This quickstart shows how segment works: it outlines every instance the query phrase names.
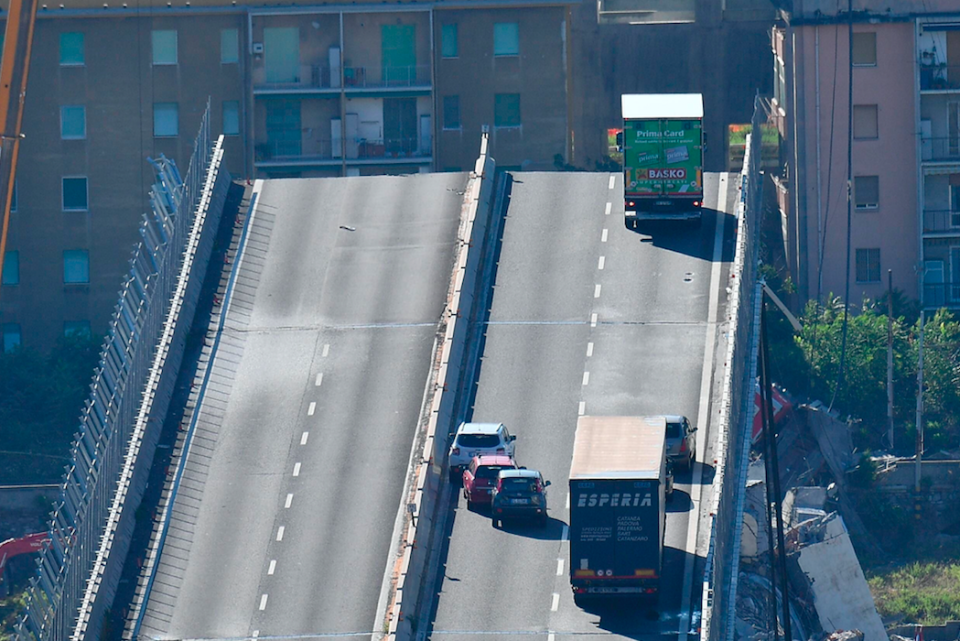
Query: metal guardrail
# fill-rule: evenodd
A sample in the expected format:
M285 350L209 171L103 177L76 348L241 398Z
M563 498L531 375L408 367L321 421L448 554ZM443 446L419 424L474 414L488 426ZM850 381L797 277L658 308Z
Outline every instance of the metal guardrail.
M162 157L152 162L158 179L150 193L152 215L145 215L140 227L141 241L133 252L130 272L123 283L80 422L50 526L50 540L41 553L36 574L27 592L27 610L16 629L20 641L58 641L97 638L118 582L134 524L134 509L143 494L162 419L167 409L199 291L201 277L212 248L213 235L193 232L198 210L217 204L220 208L206 221L215 228L223 202L211 203L208 168L212 155L209 100L184 180L173 161Z
M710 513L710 543L705 568L702 596L701 640L706 641L733 640L744 497L749 448L749 438L756 377L760 290L757 275L760 213L762 205L762 187L760 169L760 151L761 137L751 134L748 139L741 178L741 198L737 208L736 252L730 276L732 288L727 323L729 339L720 411L715 487ZM764 112L757 97L751 131L759 132Z

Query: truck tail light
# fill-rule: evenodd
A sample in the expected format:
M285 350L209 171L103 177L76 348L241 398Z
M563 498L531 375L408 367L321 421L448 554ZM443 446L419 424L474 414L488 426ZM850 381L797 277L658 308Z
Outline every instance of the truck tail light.
M693 200L693 206L696 207L700 207L701 205L701 201L699 201L695 200L694 202Z
M455 455L459 455L460 453L460 448L458 447L454 447L452 451L452 454Z
M654 588L646 588L645 591L646 594L654 594L658 591Z

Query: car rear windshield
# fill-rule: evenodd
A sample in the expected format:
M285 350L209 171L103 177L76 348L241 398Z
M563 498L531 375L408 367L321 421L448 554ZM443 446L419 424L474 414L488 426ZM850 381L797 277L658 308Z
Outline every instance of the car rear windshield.
M499 435L494 434L461 434L457 440L458 447L469 448L492 448L497 447L500 443Z
M537 491L537 483L535 479L527 478L504 478L501 483L502 491L507 492L527 492L532 493Z
M681 437L681 423L677 422L668 422L666 429L666 438L671 439L676 439Z
M477 468L476 478L491 479L497 478L499 472L504 469L510 469L509 467L503 466L482 466Z

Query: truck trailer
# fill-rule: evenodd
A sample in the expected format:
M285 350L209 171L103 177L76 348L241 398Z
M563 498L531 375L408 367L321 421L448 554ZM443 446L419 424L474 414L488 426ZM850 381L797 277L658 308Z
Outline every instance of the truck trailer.
M665 486L666 472L665 439L666 424L662 417L610 417L580 416L578 421L569 480L570 500L570 579L575 602L580 606L590 598L642 598L654 601L659 597L665 520Z
M625 225L636 229L640 222L650 220L700 220L703 197L703 102L701 94L626 94L621 96L623 124L623 168Z

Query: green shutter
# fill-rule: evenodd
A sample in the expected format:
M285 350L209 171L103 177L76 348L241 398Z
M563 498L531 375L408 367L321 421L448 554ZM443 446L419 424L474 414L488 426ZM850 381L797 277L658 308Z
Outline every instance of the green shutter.
M299 82L300 66L299 37L299 30L296 26L291 28L264 28L264 63L267 83L294 83Z
M416 82L416 54L415 25L382 25L381 37L382 47L382 85L408 86Z

